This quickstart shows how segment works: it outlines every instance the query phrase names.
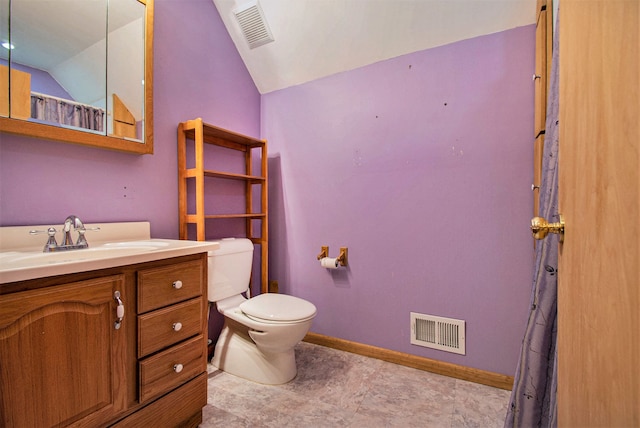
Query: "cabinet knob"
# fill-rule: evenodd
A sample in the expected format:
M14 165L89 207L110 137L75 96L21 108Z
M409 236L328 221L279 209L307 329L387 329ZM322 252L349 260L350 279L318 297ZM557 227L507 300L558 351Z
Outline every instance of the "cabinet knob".
M173 284L172 283L174 289L181 289L183 284L181 280L176 280L178 281L174 281Z
M180 373L183 369L183 365L181 364L175 364L173 368L176 373Z
M172 327L175 332L180 331L182 327L182 324L180 322L176 322L175 324L174 322Z

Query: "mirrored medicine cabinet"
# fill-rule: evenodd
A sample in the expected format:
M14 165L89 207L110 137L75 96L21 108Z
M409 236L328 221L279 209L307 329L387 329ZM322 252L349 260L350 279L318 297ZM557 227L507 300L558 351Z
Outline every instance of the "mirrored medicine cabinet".
M153 0L0 0L0 116L0 131L15 134L141 154L153 154Z

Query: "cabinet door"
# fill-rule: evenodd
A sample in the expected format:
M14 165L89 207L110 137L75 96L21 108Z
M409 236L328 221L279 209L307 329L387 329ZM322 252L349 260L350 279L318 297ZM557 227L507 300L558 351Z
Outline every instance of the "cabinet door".
M116 275L107 277L32 290L0 296L0 426L13 427L47 427L74 424L80 426L96 426L110 420L126 408L125 345L125 328L115 329L116 307L114 291L124 294L124 275Z

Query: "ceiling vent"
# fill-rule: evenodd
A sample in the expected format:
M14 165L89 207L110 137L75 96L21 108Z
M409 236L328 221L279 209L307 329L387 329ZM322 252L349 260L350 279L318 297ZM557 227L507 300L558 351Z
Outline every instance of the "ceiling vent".
M263 12L257 0L255 0L238 7L233 11L250 48L250 50L275 40L267 23Z

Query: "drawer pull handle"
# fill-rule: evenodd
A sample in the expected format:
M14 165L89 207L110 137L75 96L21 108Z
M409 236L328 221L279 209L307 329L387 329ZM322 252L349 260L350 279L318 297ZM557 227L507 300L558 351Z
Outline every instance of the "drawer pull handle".
M176 280L178 281L174 281L172 285L174 289L181 289L183 284L181 280Z
M176 322L175 324L174 322L172 327L175 332L180 331L182 327L182 324L180 322Z
M180 373L183 369L183 365L181 364L176 364L173 366L173 370L177 373Z

